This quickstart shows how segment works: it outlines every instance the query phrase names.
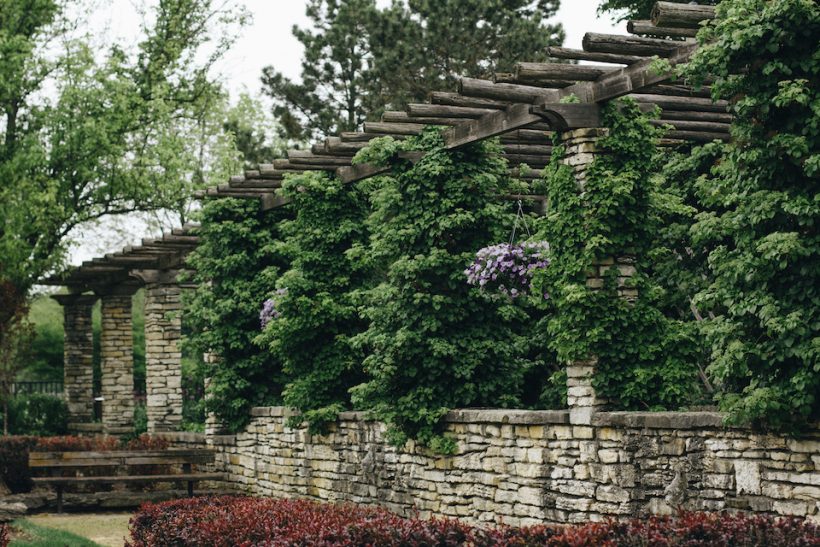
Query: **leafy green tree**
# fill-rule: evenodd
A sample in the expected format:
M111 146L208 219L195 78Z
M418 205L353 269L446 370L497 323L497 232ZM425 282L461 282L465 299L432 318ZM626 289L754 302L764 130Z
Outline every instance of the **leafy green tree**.
M212 0L162 0L154 7L152 22L144 28L144 38L132 54L115 45L105 52L95 51L86 38L74 36L66 19L66 5L48 0L0 0L0 129L0 254L0 279L15 287L11 310L22 306L32 285L44 274L61 268L71 232L79 226L110 215L167 208L177 209L190 199L192 181L181 151L189 139L186 128L198 121L219 90L208 74L209 68L231 42L223 26L240 20L243 14L212 7ZM207 41L213 54L203 62L198 59ZM0 339L10 328L5 317L0 317Z
M717 19L699 34L700 47L685 72L697 82L713 77L712 96L730 100L733 114L732 139L724 148L709 176L699 178L696 186L702 209L692 230L694 244L707 252L711 281L697 296L695 304L715 316L702 324L713 354L709 371L721 388L720 404L734 422L756 422L775 427L795 427L820 417L820 348L818 334L820 327L820 205L817 198L820 175L820 64L815 45L820 34L820 6L812 0L725 0L717 6Z
M455 151L444 150L439 132L431 129L404 144L388 139L377 139L357 157L357 161L392 165L392 173L377 184L372 199L374 210L368 222L372 236L368 247L359 251L366 262L384 267L385 279L368 293L363 314L370 322L368 330L357 339L370 352L363 362L369 380L353 389L353 402L357 407L369 409L389 426L389 438L399 445L410 437L441 451L453 448L440 434L440 420L449 408L472 406L509 406L518 404L524 367L520 366L521 340L514 327L527 319L526 314L505 297L489 298L467 282L464 270L472 261L478 248L509 238L510 214L497 198L510 184L506 162L498 156L498 144L484 141ZM427 152L416 165L396 159L396 152L406 147Z
M518 61L543 61L547 58L546 47L563 43L564 32L560 23L548 23L558 10L560 0L409 0L405 2L394 2L389 8L379 11L370 32L371 65L378 88L374 90L380 99L371 112L377 115L386 108L402 109L410 102L424 100L431 90L454 90L459 77L491 78L495 72L510 72Z
M247 93L242 93L235 104L231 105L222 118L222 128L224 132L233 136L233 144L242 156L242 160L246 168L254 169L261 163L270 163L273 158L285 157L286 143L277 138L277 125L272 116L258 100Z
M372 277L366 263L348 258L345 253L352 247L364 243L368 235L364 220L369 210L366 195L361 188L344 186L339 180L318 172L307 172L287 179L283 186L284 194L292 199L296 214L293 221L282 223L281 229L284 236L282 251L291 261L291 268L278 279L279 294L273 297L277 316L270 321L259 341L266 346L271 354L280 356L287 381L283 395L284 403L299 410L301 414L295 421L308 420L314 431L321 430L325 423L336 419L337 413L350 408L348 389L364 381L361 363L364 357L362 350L352 345L351 338L367 329L367 323L360 317L355 292L365 287Z
M306 12L315 30L293 27L293 34L305 47L300 83L293 82L271 66L264 68L262 78L264 92L275 100L274 112L286 137L299 141L307 140L318 134L328 134L357 129L365 119L367 83L370 78L367 62L369 56L368 25L375 15L375 0L309 0Z
M558 0L419 0L397 1L387 8L378 9L374 0L311 0L306 11L315 30L294 28L294 34L305 47L300 83L293 82L271 67L264 68L262 79L265 91L276 103L274 111L287 137L298 140L359 128L366 117L378 117L386 108L403 108L408 102L423 100L431 89L450 89L459 76L488 77L495 71L510 70L515 61L536 61L545 59L547 46L562 43L564 35L560 25L545 22L557 12Z
M219 356L221 362L205 364L204 376L210 380L206 407L217 415L228 428L235 430L247 423L250 408L255 405L279 403L284 381L280 357L258 347L252 342L260 332L260 311L266 296L289 265L281 250L281 232L279 223L291 214L288 209L281 208L265 213L259 212L257 200L219 199L205 202L201 213L200 244L187 260L195 272L193 278L198 284L197 288L186 296L185 318L192 331L188 341L189 347L199 354L210 352Z

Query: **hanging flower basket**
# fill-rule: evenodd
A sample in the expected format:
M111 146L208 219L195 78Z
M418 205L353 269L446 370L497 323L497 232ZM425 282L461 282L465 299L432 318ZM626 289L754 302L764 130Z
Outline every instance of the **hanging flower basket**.
M276 290L274 298L269 298L264 301L259 316L262 330L264 329L270 321L279 317L281 313L276 307L278 302L283 296L287 294L287 288Z
M469 284L477 286L486 292L496 292L513 298L530 293L533 274L539 269L546 268L549 264L548 254L549 244L545 241L536 241L517 244L511 243L498 244L486 247L479 250L473 263L464 271Z

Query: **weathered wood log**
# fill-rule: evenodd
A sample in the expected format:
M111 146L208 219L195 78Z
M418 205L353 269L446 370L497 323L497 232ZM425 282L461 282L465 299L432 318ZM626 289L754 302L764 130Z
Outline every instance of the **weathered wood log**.
M323 163L299 164L292 163L288 160L274 160L274 165L275 169L285 171L295 171L318 170L328 170L333 171L341 165L333 163ZM345 165L343 162L342 166Z
M688 131L695 131L721 133L728 133L731 126L731 124L723 123L700 121L674 120L651 120L651 124L658 126L669 125L673 126L675 130Z
M645 59L647 57L635 55L625 55L608 53L590 52L576 49L560 47L551 47L546 48L549 56L559 59L582 60L587 61L629 65Z
M256 188L261 189L274 190L280 188L282 184L282 179L280 178L279 180L265 179L260 179L248 180L242 183L236 185L235 188L241 189L250 188Z
M645 35L659 37L665 36L672 37L679 37L688 38L695 37L697 33L697 29L685 28L663 27L654 25L650 20L631 20L627 22L627 32L632 34Z
M573 84L575 81L567 80L544 79L538 80L532 80L524 81L517 78L511 73L495 73L493 76L493 83L502 83L520 85L524 85L544 88L557 89L563 88Z
M661 115L661 119L674 120L710 121L712 122L729 123L732 121L733 117L730 113L708 112L673 110L662 110Z
M638 93L629 95L640 103L653 103L665 110L680 110L710 112L726 112L729 104L723 100L714 102L710 98L692 97L678 97L659 95Z
M585 51L593 52L635 55L668 57L674 54L683 43L654 38L593 33L586 33L582 40L582 46Z
M475 108L498 109L504 109L510 103L488 99L484 99L473 97L466 97L457 93L445 92L433 92L429 94L429 99L432 104L437 104Z
M462 78L459 80L458 91L461 95L491 99L517 103L532 103L540 99L551 99L558 100L558 92L555 90L536 87L511 84L498 84L485 80L469 78Z
M692 86L668 83L648 86L642 89L641 92L645 94L649 94L675 96L686 96L706 98L711 98L711 87L704 87L696 91Z
M510 164L526 164L535 168L536 166L541 167L545 166L549 163L550 157L549 155L513 154L509 154L505 153L504 156Z
M420 134L424 127L424 125L415 123L398 123L376 122L365 122L364 127L365 133L371 133L380 134L381 137L385 134L414 135Z
M553 146L547 145L523 144L513 144L509 143L503 145L504 154L533 155L541 155L548 157L552 152Z
M488 113L492 112L493 109L454 106L446 105L420 104L409 104L406 108L407 115L412 118L419 117L465 118L468 119L477 119Z
M514 130L501 135L500 140L502 143L509 142L552 144L553 134L552 132L548 131L525 129L521 129L517 130Z
M535 105L531 107L531 112L540 115L546 119L554 130L559 131L563 131L567 129L589 127L599 127L601 122L600 117L600 106L597 104L572 104L552 103L543 105Z
M715 140L728 141L731 136L727 133L702 132L690 131L676 131L668 131L665 136L671 139L679 139L688 141L707 142Z
M531 81L554 80L568 81L573 83L577 81L593 81L599 78L603 74L613 69L612 67L596 65L582 65L562 63L542 63L520 62L515 64L514 75L515 80L523 81Z
M715 7L710 5L701 5L689 3L679 3L664 1L658 1L653 7L650 16L652 23L657 26L664 27L693 28L699 28L702 21L707 20L715 19Z
M288 159L292 165L334 165L341 166L349 164L349 159L335 157L330 155L313 155L313 154L297 156L291 156L292 151L288 153Z

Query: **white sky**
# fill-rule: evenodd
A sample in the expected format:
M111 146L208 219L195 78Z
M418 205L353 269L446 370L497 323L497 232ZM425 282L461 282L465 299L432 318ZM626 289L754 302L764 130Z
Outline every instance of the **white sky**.
M242 30L233 47L215 68L234 97L244 89L256 95L260 92L260 76L263 67L271 65L292 79L299 79L302 47L291 32L293 25L307 26L309 21L305 14L306 0L244 0L244 4L253 17L252 22ZM150 4L150 0L97 0L97 6L89 16L89 22L95 37L103 47L117 41L125 46L135 44L138 35L140 20L140 7ZM596 10L600 0L563 0L555 19L563 24L566 34L565 46L579 49L585 32L625 33L624 24L614 25L608 18L598 19ZM108 221L75 235L75 239L80 241L71 254L71 264L78 264L95 256L119 250L125 245L139 242L140 238L150 236L136 221L123 230L115 230ZM376 0L381 5L389 4L387 0Z

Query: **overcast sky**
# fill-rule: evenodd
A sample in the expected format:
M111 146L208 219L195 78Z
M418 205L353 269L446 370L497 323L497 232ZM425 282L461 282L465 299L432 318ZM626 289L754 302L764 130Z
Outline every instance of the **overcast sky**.
M216 68L233 97L244 90L256 95L260 90L260 77L263 66L271 65L293 79L299 79L302 46L291 34L292 25L307 26L309 21L305 14L306 0L244 0L244 4L253 17L252 22L244 28L233 47ZM98 0L97 6L89 17L89 24L102 47L117 41L126 47L136 43L139 32L140 16L138 7L149 3L142 0ZM75 235L75 240L80 241L72 251L70 262L76 264L102 254L119 250L125 245L139 242L141 238L156 234L140 233L148 229L135 222L116 230L110 222L104 222L94 227L90 227ZM566 34L565 47L580 48L583 35L587 32L624 33L623 23L616 25L608 18L597 18L596 9L600 0L562 0L560 9L555 19L563 24ZM389 4L387 0L376 0L381 5Z

